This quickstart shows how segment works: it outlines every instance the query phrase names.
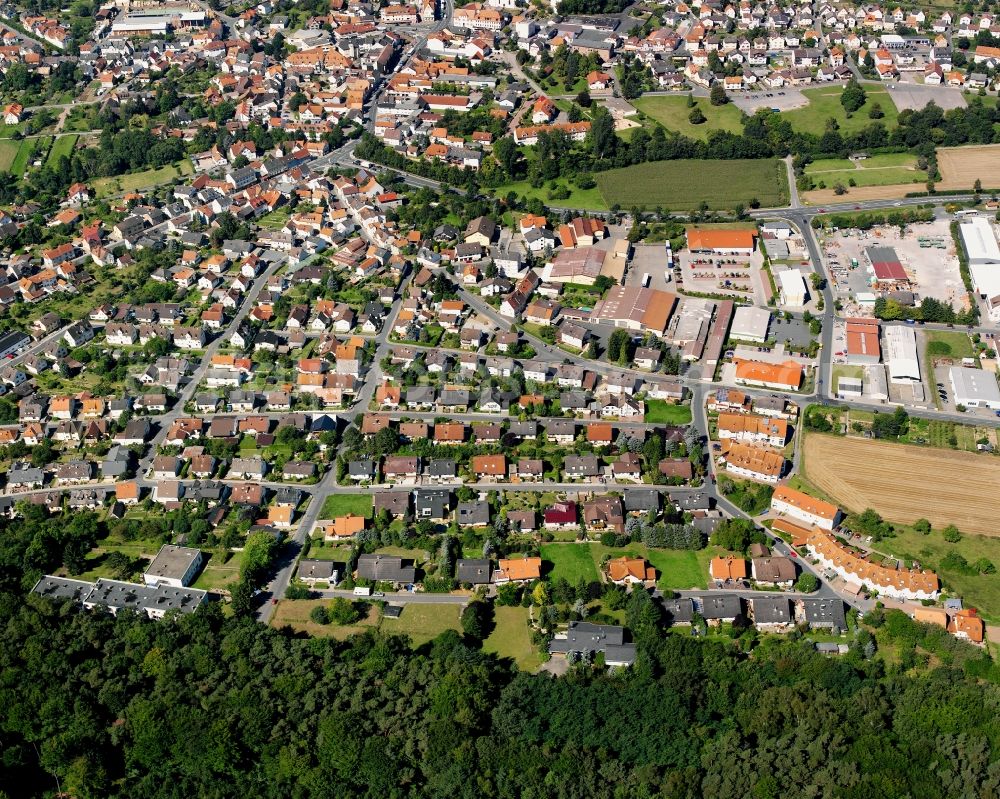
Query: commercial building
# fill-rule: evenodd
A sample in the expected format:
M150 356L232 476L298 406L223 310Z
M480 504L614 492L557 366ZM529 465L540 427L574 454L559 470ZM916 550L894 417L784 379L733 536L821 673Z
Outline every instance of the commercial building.
M164 544L143 574L145 584L151 586L161 584L179 588L191 585L203 562L202 552L195 548Z
M789 516L796 520L809 526L814 526L827 530L833 530L840 518L840 512L838 507L830 503L816 499L802 492L786 486L781 486L772 494L771 509L777 513Z
M759 343L764 343L767 339L771 316L770 310L753 306L740 306L735 309L730 330L730 339Z
M653 289L630 286L618 286L612 288L604 299L597 303L591 314L591 321L642 332L651 332L662 335L666 329L677 300L673 293Z
M756 230L701 229L695 228L688 228L686 232L688 248L692 253L703 253L717 255L735 255L750 256L755 248Z
M887 401L889 397L888 388L888 384L885 367L880 364L877 364L865 367L864 372L863 384L864 394L871 399L881 401Z
M782 364L773 364L757 361L736 359L735 379L737 384L787 390L798 390L802 381L803 369L800 363L789 361Z
M903 325L891 325L886 327L883 334L885 346L885 361L888 371L889 379L892 384L911 384L920 382L920 367L917 349L915 333L911 327Z
M970 274L977 294L985 300L990 317L994 321L1000 321L1000 248L992 224L988 218L980 216L961 222L959 228L968 260Z
M951 384L955 403L969 407L981 407L995 410L1000 408L1000 391L995 374L991 371L966 367L952 366L949 371L949 377Z
M853 318L846 321L846 361L851 364L864 365L876 364L880 362L881 354L879 339L879 323L877 319L871 318Z
M788 269L774 273L779 285L780 301L782 305L790 307L801 307L805 305L808 293L803 275L798 270Z

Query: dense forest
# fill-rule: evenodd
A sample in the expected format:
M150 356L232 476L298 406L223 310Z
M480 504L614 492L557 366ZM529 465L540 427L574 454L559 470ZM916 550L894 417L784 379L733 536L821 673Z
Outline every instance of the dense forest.
M995 666L976 650L896 612L869 618L879 638L861 629L846 657L826 659L801 640L694 639L688 633L664 634L654 618L634 619L641 658L630 672L605 674L582 665L563 678L523 674L452 632L412 653L404 639L367 634L344 643L301 637L244 620L224 619L218 605L159 623L128 615L116 618L6 591L0 595L3 766L0 787L9 797L62 795L78 797L432 797L785 797L995 797L1000 795L1000 697ZM893 657L883 660L877 652L891 646Z

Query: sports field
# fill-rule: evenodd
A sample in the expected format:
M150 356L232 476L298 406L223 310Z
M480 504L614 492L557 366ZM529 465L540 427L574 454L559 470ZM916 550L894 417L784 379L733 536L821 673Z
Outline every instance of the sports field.
M706 140L712 131L724 131L739 134L743 133L742 113L736 105L729 103L714 107L707 98L697 98L695 104L701 111L706 121L697 125L691 123L689 117L693 109L687 105L687 96L646 96L633 101L632 105L667 129L676 132L693 139Z
M860 511L871 507L888 520L908 524L925 517L937 528L955 524L961 531L989 536L1000 536L996 523L996 493L1000 478L1000 459L991 456L906 445L859 438L809 434L804 439L802 468L806 479L849 511Z
M788 203L787 173L784 163L776 159L755 160L680 160L645 163L595 174L601 195L609 206L618 205L626 210L636 206L647 209L696 210L704 201L710 209L733 209L738 203L748 208L755 199L762 207L784 206Z
M821 87L801 90L801 94L810 102L804 107L782 112L782 116L788 120L796 131L820 136L825 132L827 121L831 118L835 119L842 134L855 133L876 122L882 123L889 131L896 126L898 111L888 91L882 87L865 84L866 102L859 110L848 116L840 101L843 87ZM869 118L869 112L876 103L880 106L884 115L878 119Z
M983 189L1000 188L1000 145L976 145L960 147L937 148L938 167L943 179L936 186L940 190L972 189L977 179L981 181Z

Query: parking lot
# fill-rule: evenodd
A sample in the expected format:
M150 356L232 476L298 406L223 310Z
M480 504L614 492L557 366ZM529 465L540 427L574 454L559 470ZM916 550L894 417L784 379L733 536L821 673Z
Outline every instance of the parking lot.
M955 87L922 85L907 80L903 82L898 82L891 84L887 88L892 99L899 111L909 109L918 110L924 108L931 100L944 110L967 107L966 99L961 89Z
M670 291L676 291L676 286L673 281L672 274L668 267L665 244L640 244L634 245L628 273L624 284L631 286L638 286L642 284L643 278L647 273L650 277L649 288Z
M783 111L787 111L803 107L808 105L808 101L798 89L792 88L777 90L764 90L735 93L731 95L732 103L750 116L760 109L774 108Z
M767 279L760 273L763 262L762 256L756 251L749 258L741 256L727 256L721 257L702 254L693 255L686 250L675 256L681 271L682 287L690 291L726 295L763 306L767 304L763 281Z

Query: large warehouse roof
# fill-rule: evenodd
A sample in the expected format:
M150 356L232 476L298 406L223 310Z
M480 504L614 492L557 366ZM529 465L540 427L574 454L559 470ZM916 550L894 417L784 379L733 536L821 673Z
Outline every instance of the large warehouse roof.
M995 374L991 371L966 367L953 366L950 370L950 378L955 395L956 402L962 404L984 404L990 407L1000 407L1000 391Z
M995 263L1000 265L1000 248L992 225L988 219L980 216L961 222L959 228L970 264Z
M884 333L885 346L884 351L884 359L887 365L890 379L894 382L920 380L920 368L916 344L915 334L912 328L902 325L885 326Z

